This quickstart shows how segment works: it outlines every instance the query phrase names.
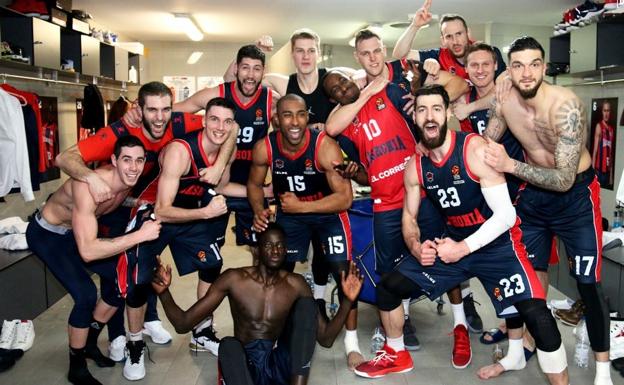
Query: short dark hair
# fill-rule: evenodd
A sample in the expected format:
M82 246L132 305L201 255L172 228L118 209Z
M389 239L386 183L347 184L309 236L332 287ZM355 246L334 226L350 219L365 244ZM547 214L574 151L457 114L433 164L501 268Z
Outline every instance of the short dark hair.
M210 100L209 100L207 104L206 103L205 111L208 112L208 111L211 107L216 106L225 108L230 109L234 114L236 110L236 107L233 102L229 100L222 97L216 97Z
M457 14L444 14L441 18L439 24L440 28L440 32L444 23L457 20L461 21L466 31L468 30L467 24L464 18L461 16Z
M378 34L367 28L366 28L357 32L355 36L355 46L357 47L358 44L363 40L367 40L372 38L376 38L380 40L382 40L380 36Z
M512 53L525 50L539 50L541 54L541 58L544 59L545 55L544 50L542 46L537 40L532 37L527 36L523 36L514 40L510 45L508 53L508 59L510 59Z
M117 159L120 155L123 147L141 147L145 152L145 147L139 138L133 135L126 135L118 138L115 144L113 153Z
M415 106L417 106L418 97L428 95L439 95L442 97L445 107L448 108L450 101L449 96L447 92L442 85L436 84L431 84L420 88L416 91L414 95L415 99Z
M274 222L269 222L269 223L266 229L258 234L257 236L258 244L261 244L263 241L267 236L269 232L279 232L282 237L286 238L286 234L285 231L282 226Z
M305 101L302 97L298 95L293 93L289 93L279 99L276 106L276 111L280 112L280 108L283 102L288 101L297 100L295 101L300 101L304 106L307 110L307 106Z
M264 52L254 44L249 44L251 45L246 45L241 47L238 51L236 61L237 64L240 64L243 58L248 58L260 60L263 66L265 65L265 56Z
M466 62L467 62L468 56L472 53L479 51L484 51L489 52L492 56L493 61L496 63L498 59L495 51L493 47L483 42L476 42L474 43L469 45L465 53Z
M139 90L138 97L139 107L143 107L145 104L145 100L147 96L169 96L173 102L173 95L171 90L168 86L161 82L155 81L144 84Z

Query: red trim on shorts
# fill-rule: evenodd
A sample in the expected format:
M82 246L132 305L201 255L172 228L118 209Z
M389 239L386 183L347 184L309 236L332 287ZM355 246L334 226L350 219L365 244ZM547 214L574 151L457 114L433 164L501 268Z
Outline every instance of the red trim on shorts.
M346 236L347 250L347 260L350 261L352 260L352 233L351 229L350 220L347 211L343 211L338 214L343 230Z
M121 297L126 299L127 295L128 282L127 279L128 258L125 251L120 254L118 259L116 268L117 280L117 287Z
M463 149L463 154L464 164L466 172L471 179L477 183L480 183L480 178L475 175L470 169L469 165L467 161L468 157L467 156L467 151L468 145L470 140L478 135L474 133L470 133L472 134L468 134L465 138Z
M277 137L277 143L278 151L285 157L290 160L295 160L301 156L306 151L310 141L310 132L307 128L305 131L304 144L295 154L291 155L282 150L282 134L278 130Z
M597 176L594 176L594 178L588 187L590 194L590 198L592 206L594 229L597 247L596 254L597 258L595 270L595 277L596 283L601 282L602 254L602 234L603 230L602 225L602 219L600 197L600 185Z
M262 86L260 85L251 99L251 100L246 103L243 103L239 98L236 92L236 90L235 85L236 81L234 81L230 83L230 89L234 102L241 108L245 110L246 110L251 106L256 103L260 96L262 91Z
M528 257L525 245L522 241L522 231L520 228L521 221L519 217L516 217L516 222L509 232L510 237L516 258L520 264L529 282L529 288L532 298L541 299L546 299L546 294Z
M449 150L442 160L440 162L436 162L431 159L433 165L438 168L442 167L448 160L453 152L455 146L456 140L456 132L452 130L448 130L450 131L451 139L451 143L449 149Z
M555 235L554 237L553 235L551 245L551 249L548 264L551 265L556 265L559 263L560 257L558 251L556 239L557 239Z

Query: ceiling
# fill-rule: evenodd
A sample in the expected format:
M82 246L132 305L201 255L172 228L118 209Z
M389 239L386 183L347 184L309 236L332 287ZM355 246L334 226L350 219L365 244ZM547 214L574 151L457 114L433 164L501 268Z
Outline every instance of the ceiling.
M205 42L251 42L264 33L272 36L277 46L284 44L293 30L304 27L311 28L320 34L324 43L346 44L355 31L371 23L380 23L384 26L382 35L386 41L395 41L403 30L389 27L389 23L408 20L408 14L413 14L422 4L421 0L388 0L384 1L366 0L224 0L196 1L184 0L73 0L73 9L82 9L91 14L96 23L131 39L142 41L188 41L187 37L172 26L172 12L191 13L205 33ZM434 0L430 11L434 14L455 13L462 14L470 25L490 22L544 26L551 26L560 21L563 10L577 5L581 0Z

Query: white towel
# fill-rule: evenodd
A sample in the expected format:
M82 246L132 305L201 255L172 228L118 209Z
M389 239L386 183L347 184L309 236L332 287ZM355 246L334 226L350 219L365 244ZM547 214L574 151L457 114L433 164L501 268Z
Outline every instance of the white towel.
M0 220L0 234L24 234L28 225L28 222L24 222L20 217L14 216L15 217L10 217Z
M29 248L27 243L25 234L11 234L1 237L0 238L0 248L8 250L25 250Z

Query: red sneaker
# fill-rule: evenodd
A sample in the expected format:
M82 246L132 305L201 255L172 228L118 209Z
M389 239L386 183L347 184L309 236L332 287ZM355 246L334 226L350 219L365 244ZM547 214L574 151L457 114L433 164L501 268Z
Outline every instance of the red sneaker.
M377 351L376 357L371 360L358 365L354 370L355 374L362 377L371 378L378 378L390 373L404 373L413 370L413 361L408 351L404 350L396 352L386 344L381 351Z
M462 369L467 367L471 363L472 354L469 335L466 327L460 324L455 327L453 332L454 336L454 345L452 355L452 366L457 369Z

